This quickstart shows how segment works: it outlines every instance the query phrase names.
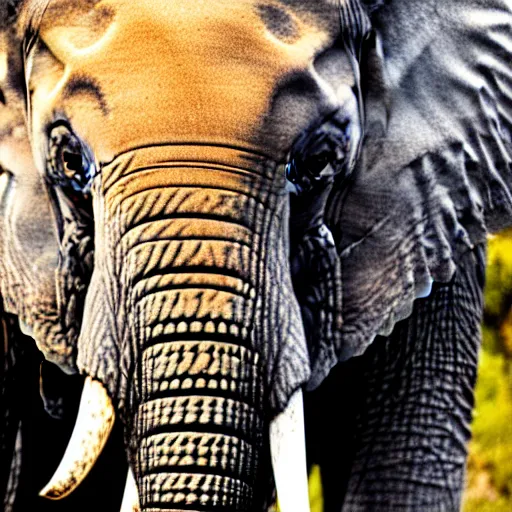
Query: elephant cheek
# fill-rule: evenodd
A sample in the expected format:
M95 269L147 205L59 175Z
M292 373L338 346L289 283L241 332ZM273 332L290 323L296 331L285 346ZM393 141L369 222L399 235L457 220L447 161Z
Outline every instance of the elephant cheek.
M81 332L78 341L77 365L80 370L92 376L99 381L105 384L108 394L117 400L116 405L118 409L123 410L127 384L126 375L126 360L120 352L120 344L116 345L115 339L116 327L114 320L115 311L107 298L100 272L94 270L85 301Z

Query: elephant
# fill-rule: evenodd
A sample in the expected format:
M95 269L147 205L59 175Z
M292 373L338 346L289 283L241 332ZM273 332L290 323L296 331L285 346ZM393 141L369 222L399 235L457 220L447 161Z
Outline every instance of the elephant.
M46 359L68 373L86 376L77 423L63 462L41 494L55 500L72 492L95 463L118 415L123 425L125 447L142 510L265 510L273 498L274 482L282 510L308 510L303 422L315 435L308 454L320 462L329 494L340 494L330 510L455 510L459 509L479 344L486 235L512 224L510 31L512 7L508 0L423 1L295 0L186 2L101 0L12 0L1 4L10 36L6 75L21 95L33 160L1 174L0 283L4 308L34 340ZM322 439L322 421L335 409L344 415ZM328 448L336 435L344 440L339 453Z

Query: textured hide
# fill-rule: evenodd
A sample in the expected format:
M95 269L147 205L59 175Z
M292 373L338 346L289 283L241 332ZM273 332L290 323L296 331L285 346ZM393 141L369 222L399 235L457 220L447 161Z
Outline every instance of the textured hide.
M504 0L398 0L369 2L321 0L217 1L29 0L0 2L1 24L10 26L11 41L4 76L17 102L15 124L3 134L2 159L15 164L2 178L7 191L2 200L1 285L6 311L17 315L46 357L69 372L81 371L103 382L123 418L129 455L145 510L183 501L206 510L227 505L245 510L265 502L268 424L300 386L317 388L336 364L363 354L378 335L390 336L396 323L411 316L415 300L462 275L460 262L486 241L487 234L512 224L512 71L512 4ZM457 479L464 461L464 446L458 456ZM350 503L360 504L350 481ZM12 446L15 428L9 425L7 445ZM421 306L411 325L422 325ZM12 158L14 143L24 158ZM481 284L472 295L479 306ZM454 296L454 311L465 302ZM195 478L183 477L185 466ZM401 349L411 341L404 334ZM473 381L462 390L471 394Z

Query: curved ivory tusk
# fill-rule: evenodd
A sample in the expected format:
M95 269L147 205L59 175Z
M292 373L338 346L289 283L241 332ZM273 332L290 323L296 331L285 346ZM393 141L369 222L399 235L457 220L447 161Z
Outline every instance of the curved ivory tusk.
M291 398L286 409L271 422L270 429L270 442L272 463L276 485L277 495L281 512L310 512L308 490L308 484L304 428L304 419L302 390L298 390Z
M75 426L63 458L52 479L40 492L40 496L55 500L65 497L75 489L87 475L99 456L111 432L115 418L115 412L111 401L103 385L99 382L87 377L83 388L79 410Z
M120 512L140 512L140 507L137 488L132 469L129 468L127 476L126 484L122 503Z

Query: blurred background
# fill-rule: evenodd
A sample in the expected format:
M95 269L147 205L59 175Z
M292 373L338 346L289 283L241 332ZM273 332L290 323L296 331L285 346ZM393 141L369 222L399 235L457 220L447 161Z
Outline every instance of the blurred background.
M476 408L473 425L473 438L470 447L464 512L512 512L512 229L491 239L489 243L487 277L485 297L485 312L483 330L483 345L480 355L478 378L476 390Z
M485 311L483 329L483 344L480 354L478 377L476 392L476 407L472 429L473 437L470 448L463 512L512 512L512 229L489 239L487 277L485 296ZM310 481L311 512L322 512L322 497L320 479L318 468L314 468Z

